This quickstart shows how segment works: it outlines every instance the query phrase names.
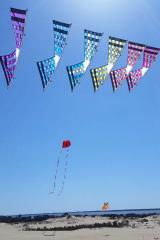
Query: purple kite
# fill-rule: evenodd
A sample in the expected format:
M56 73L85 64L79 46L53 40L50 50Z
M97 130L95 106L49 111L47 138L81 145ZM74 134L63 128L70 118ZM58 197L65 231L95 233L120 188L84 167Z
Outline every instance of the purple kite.
M15 36L16 42L16 49L11 54L3 55L5 56L0 56L0 61L2 65L6 80L8 86L9 86L12 80L13 78L14 80L16 67L18 60L19 56L23 38L24 34L24 30L26 19L26 14L27 10L21 10L13 8L12 7L10 11L11 13L11 17L12 25L14 29Z
M121 85L123 80L127 79L128 75L137 62L141 55L144 50L144 45L132 42L128 42L128 62L126 67L118 69L118 70L111 71L110 75L112 84L113 90L114 91Z
M146 46L144 50L143 61L142 69L141 67L140 69L130 72L128 77L127 78L128 88L130 92L135 86L136 86L139 81L146 73L151 66L154 61L155 63L158 54L160 50L160 48L158 48Z

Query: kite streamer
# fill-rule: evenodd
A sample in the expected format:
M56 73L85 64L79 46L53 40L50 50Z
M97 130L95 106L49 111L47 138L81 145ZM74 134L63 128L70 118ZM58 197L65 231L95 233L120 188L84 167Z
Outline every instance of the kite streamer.
M158 48L146 46L144 50L143 57L143 63L142 68L138 69L139 70L132 71L130 72L127 78L128 88L130 92L138 83L143 76L144 76L151 66L153 62L155 62L157 57L160 50L160 48Z
M120 56L125 45L127 41L122 39L111 37L109 37L108 55L108 64L98 68L92 69L90 71L92 79L94 90L95 92L104 82L104 81L108 75L109 75L111 70Z
M58 195L59 197L62 194L64 187L66 179L66 177L68 162L69 152L71 144L70 140L64 140L62 144L62 146L61 150L57 159L57 163L56 168L54 179L53 188L52 192L50 192L50 194L54 194L56 189L57 181L57 177L60 161L62 161L63 158L65 162L64 173L61 187L59 192Z
M26 19L26 14L27 10L23 10L12 8L11 7L10 14L11 12L11 17L12 25L14 29L15 36L16 42L16 50L9 54L2 56L0 56L0 60L5 76L8 87L14 78L15 76L15 72L19 56L20 52L20 49L22 45L22 42L24 34L24 30Z
M63 180L62 184L61 189L58 195L59 196L62 194L64 187L66 179L67 174L68 160L69 153L70 149L67 149L65 157L64 161L65 159L65 164L64 173Z
M53 81L53 75L61 57L63 52L63 50L67 42L67 40L70 28L71 28L71 24L69 24L53 20L54 41L54 57L49 58L49 59L37 62L37 64L41 79L43 88L44 90L48 83Z
M84 30L84 60L81 62L77 64L71 66L67 66L67 70L70 82L72 92L75 86L76 87L80 82L80 80L83 76L87 69L90 64L90 63L93 58L95 53L98 49L98 46L101 39L103 35L103 33L100 33L87 30Z
M118 69L118 70L111 71L110 75L113 89L113 91L119 87L124 79L126 79L129 73L135 65L140 57L142 53L144 50L144 45L132 42L128 42L128 62L126 67Z

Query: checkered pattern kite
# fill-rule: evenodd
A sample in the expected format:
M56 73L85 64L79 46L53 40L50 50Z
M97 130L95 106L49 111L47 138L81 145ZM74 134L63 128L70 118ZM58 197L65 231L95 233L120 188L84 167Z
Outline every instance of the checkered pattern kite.
M81 77L83 76L91 62L91 61L93 58L95 53L98 49L98 46L101 39L103 35L103 33L100 33L87 30L84 30L84 60L81 62L77 64L71 66L67 66L67 70L70 82L72 92L75 86L76 87L80 82Z
M120 56L125 45L126 44L126 40L118 39L120 38L109 37L109 41L108 52L109 56L108 57L108 64L104 66L98 68L92 69L90 70L91 74L93 85L95 92L104 82L104 81L108 75L109 75L111 70Z
M16 42L16 49L11 54L3 55L5 56L0 56L0 60L1 64L2 65L6 80L8 86L14 78L15 76L15 72L19 56L23 38L24 34L24 30L26 19L26 10L22 10L13 8L12 7L10 11L11 13L11 17L12 25L14 29L15 36Z
M113 91L119 87L124 79L126 79L128 75L137 62L141 55L143 51L145 46L141 44L139 44L132 42L128 42L128 63L126 67L122 68L117 70L111 71L110 75L113 89Z
M37 62L37 64L41 79L43 88L44 90L48 83L53 81L53 75L61 57L63 52L63 50L67 42L67 40L70 28L71 28L71 24L69 24L53 20L54 39L54 57L49 58L49 59Z
M158 54L160 50L160 48L157 48L146 46L144 50L143 59L143 63L142 68L138 69L139 70L132 71L130 72L127 78L128 88L130 92L137 84L143 76L144 76L151 66L154 61L155 63Z

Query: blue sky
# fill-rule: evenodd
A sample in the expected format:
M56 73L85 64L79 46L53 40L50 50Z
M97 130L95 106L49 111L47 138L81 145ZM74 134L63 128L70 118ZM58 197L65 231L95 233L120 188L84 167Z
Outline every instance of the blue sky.
M104 201L109 201L111 209L148 208L160 207L160 183L159 179L160 163L160 130L159 126L160 118L160 83L159 79L160 67L160 56L133 92L129 93L126 82L113 95L110 78L98 92L94 94L89 69L85 74L79 86L71 93L66 67L83 60L84 37L83 32L85 28L91 30L105 33L90 67L97 67L107 63L108 36L118 37L156 47L160 47L160 19L159 12L160 4L158 0L153 1L147 0L135 1L121 0L76 0L41 0L35 1L29 0L15 1L5 0L0 5L0 24L1 40L0 49L1 55L9 53L15 48L15 39L10 19L9 8L14 7L22 9L28 9L25 37L16 73L16 78L11 86L7 89L2 69L0 69L0 190L1 194L0 201L0 214L36 213L41 212L54 212L84 210L98 210ZM64 51L63 56L54 76L54 81L43 93L40 78L36 65L37 61L53 56L54 51L52 19L72 23L68 44ZM63 139L71 139L72 145L67 173L67 179L63 194L59 197L55 195L47 195L52 188L57 158ZM125 66L127 58L127 45L120 59L114 69ZM62 178L62 164L57 183L60 189ZM141 59L136 67L140 66L142 59Z

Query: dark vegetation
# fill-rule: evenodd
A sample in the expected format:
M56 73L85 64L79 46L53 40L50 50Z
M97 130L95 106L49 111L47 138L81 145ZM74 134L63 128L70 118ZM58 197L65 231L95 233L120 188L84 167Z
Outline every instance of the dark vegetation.
M47 228L49 227L43 227L31 228L27 226L23 229L26 231L70 231L82 229L90 229L101 228L108 227L119 228L129 226L129 221L125 220L121 221L117 221L105 223L101 223L87 224L77 225L71 226L57 227L53 227Z
M75 214L77 215L72 214L72 215L68 213L64 213L59 216L53 215L42 214L32 215L26 215L8 216L0 216L0 223L24 223L39 222L44 221L50 218L60 218L65 217L68 219L72 217L72 216L79 217L85 217L89 216L89 215L85 215L83 216L79 214L80 215ZM152 216L157 214L140 214L142 215L136 214L128 214L122 215L124 214L117 214L119 215L114 214L110 215L105 214L100 216L106 218L113 220L123 219L130 220L138 218L144 218L152 215ZM98 215L90 215L91 217L95 217ZM147 220L142 220L145 221Z

